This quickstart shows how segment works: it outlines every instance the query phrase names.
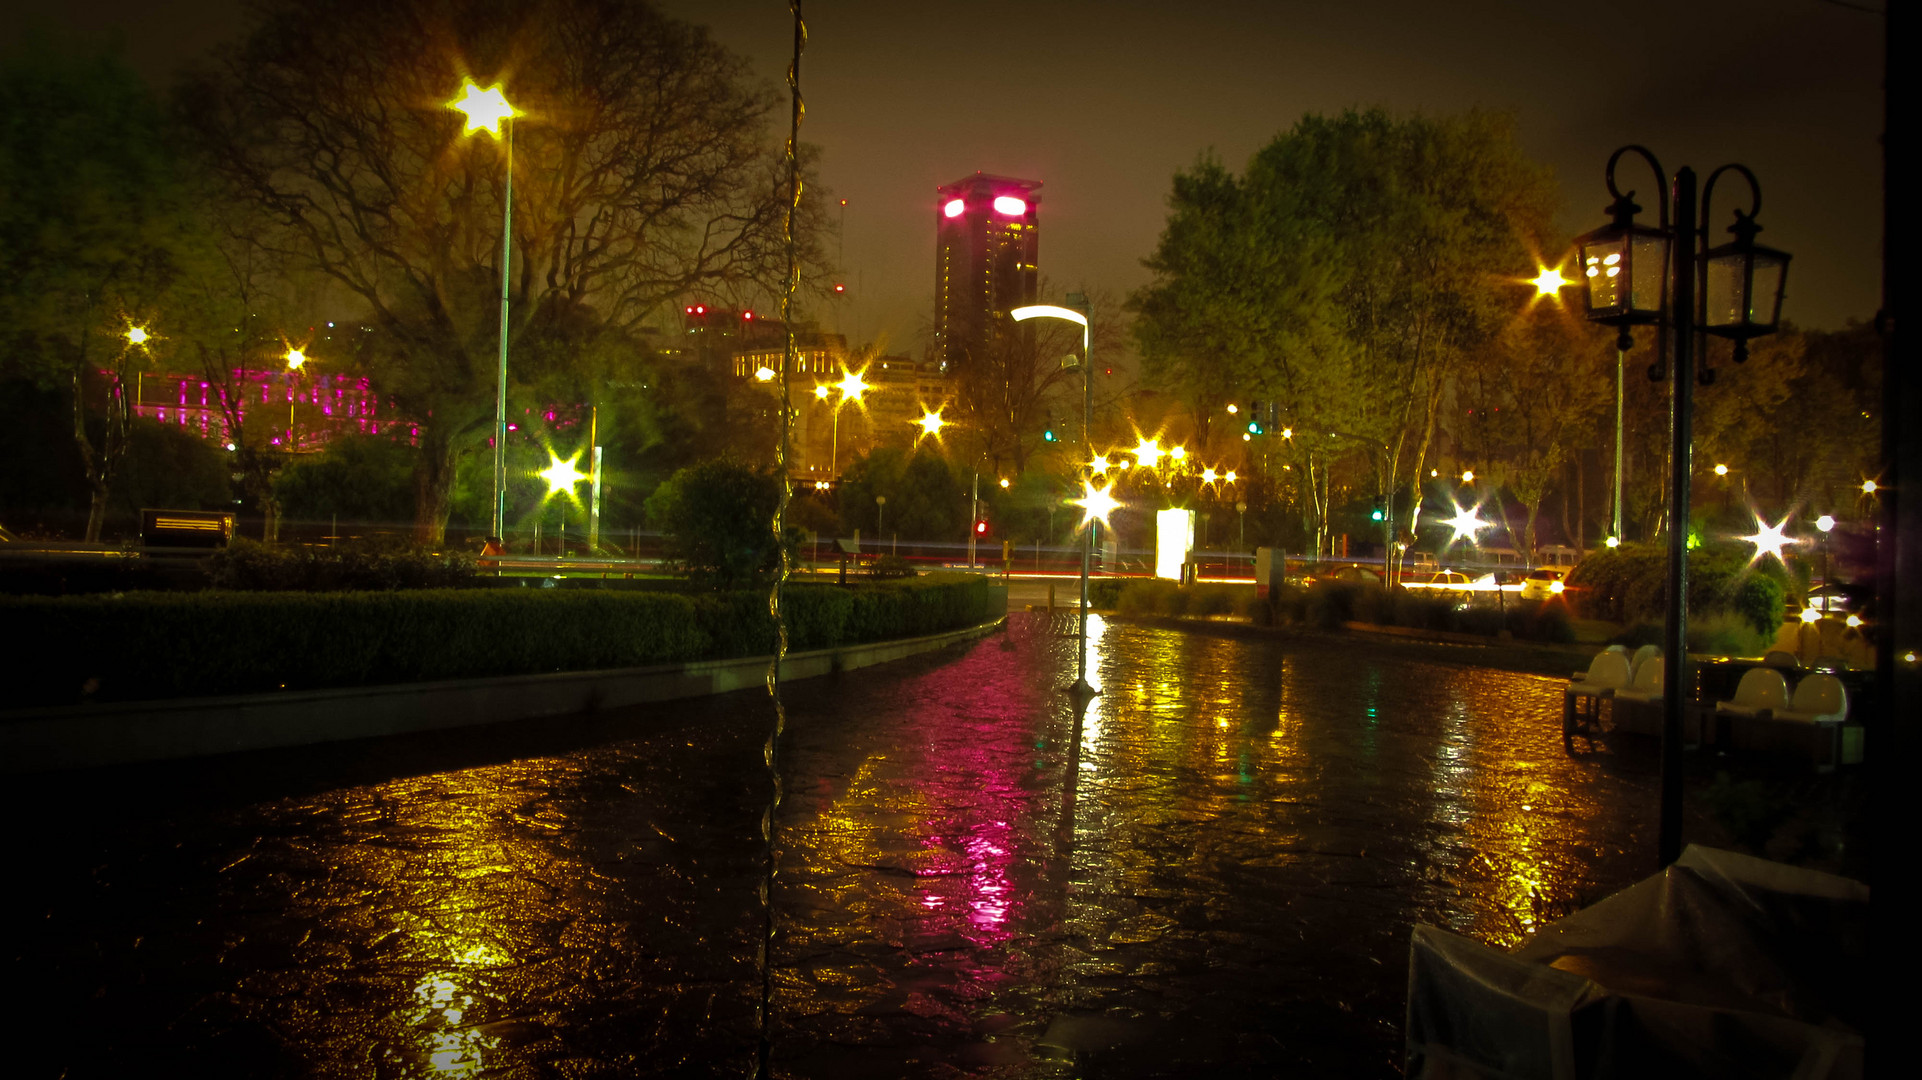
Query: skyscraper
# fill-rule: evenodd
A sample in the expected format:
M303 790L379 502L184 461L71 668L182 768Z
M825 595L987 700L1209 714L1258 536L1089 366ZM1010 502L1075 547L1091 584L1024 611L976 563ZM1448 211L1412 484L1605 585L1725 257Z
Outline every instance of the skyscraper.
M1005 318L1010 309L1035 302L1038 288L1038 182L977 173L937 189L934 357L946 374L957 375L990 340L997 320Z

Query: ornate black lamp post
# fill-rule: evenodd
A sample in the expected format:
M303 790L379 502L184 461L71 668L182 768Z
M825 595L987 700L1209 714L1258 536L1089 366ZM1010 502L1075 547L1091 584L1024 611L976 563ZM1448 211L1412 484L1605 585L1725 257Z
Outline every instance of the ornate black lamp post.
M1748 339L1776 332L1789 255L1754 244L1761 198L1759 183L1748 168L1733 163L1716 169L1701 188L1701 213L1698 217L1696 172L1685 166L1674 175L1654 228L1635 221L1642 208L1616 186L1615 167L1624 154L1633 153L1645 160L1660 183L1667 175L1649 150L1634 144L1615 150L1606 167L1612 223L1577 239L1581 281L1590 320L1620 327L1619 348L1629 348L1634 326L1659 326L1657 361L1648 369L1652 380L1671 378L1671 460L1664 653L1666 657L1662 743L1659 861L1664 867L1680 856L1681 838L1683 694L1692 686L1686 651L1687 546L1690 499L1693 383L1711 384L1715 373L1705 364L1696 372L1697 334L1711 334L1734 340L1736 363L1746 360ZM1748 212L1735 210L1734 241L1710 249L1704 225L1716 181L1730 170L1746 179L1752 198Z

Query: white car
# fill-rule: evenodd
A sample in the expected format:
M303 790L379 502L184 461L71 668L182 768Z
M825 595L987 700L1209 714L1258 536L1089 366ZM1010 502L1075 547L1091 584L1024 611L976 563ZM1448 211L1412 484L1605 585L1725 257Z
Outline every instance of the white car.
M1561 595L1565 587L1564 580L1567 572L1559 569L1539 568L1529 572L1523 580L1520 596L1524 600L1547 600Z

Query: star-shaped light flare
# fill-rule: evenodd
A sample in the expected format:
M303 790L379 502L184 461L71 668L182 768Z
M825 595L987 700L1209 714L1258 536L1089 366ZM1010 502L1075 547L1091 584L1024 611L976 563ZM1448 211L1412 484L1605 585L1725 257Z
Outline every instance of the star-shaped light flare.
M1461 540L1465 535L1472 544L1476 542L1479 530L1489 527L1490 523L1479 518L1479 503L1464 510L1456 503L1454 517L1443 521L1455 531L1449 543Z
M1537 277L1531 280L1537 291L1537 298L1559 295L1559 290L1571 283L1561 273L1558 267L1554 268L1543 267Z
M130 344L141 345L149 340L150 334L141 326L132 326L126 332L125 337Z
M923 405L923 415L917 420L908 421L921 429L921 437L932 436L939 437L941 429L946 423L942 418L940 410L929 410Z
M550 495L566 492L571 494L574 486L585 480L590 479L588 475L579 472L574 466L578 457L562 460L550 452L551 465L539 473L547 482Z
M1105 455L1101 455L1093 458L1088 465L1091 475L1105 475L1109 467L1109 463Z
M1201 480L1206 484L1215 484L1219 478L1219 475L1213 467L1203 468L1201 475Z
M464 80L462 97L448 103L448 107L462 112L466 118L464 135L482 131L497 139L501 137L500 125L503 121L523 114L507 103L499 84L483 90L470 80Z
M1153 469L1164 452L1160 446L1157 438L1143 437L1139 441L1137 447L1128 452L1136 459L1137 466Z
M864 372L844 372L844 377L837 385L844 401L849 400L859 401L869 387L863 377Z
M1111 513L1121 505L1111 494L1111 486L1098 488L1090 481L1084 481L1084 493L1082 498L1066 500L1072 505L1081 506L1085 511L1080 527L1085 527L1095 520L1107 523Z
M1771 555L1782 563L1782 548L1796 542L1785 534L1784 530L1793 515L1786 517L1779 523L1771 526L1757 514L1755 518L1757 532L1741 538L1753 544L1756 549L1750 560L1751 565Z

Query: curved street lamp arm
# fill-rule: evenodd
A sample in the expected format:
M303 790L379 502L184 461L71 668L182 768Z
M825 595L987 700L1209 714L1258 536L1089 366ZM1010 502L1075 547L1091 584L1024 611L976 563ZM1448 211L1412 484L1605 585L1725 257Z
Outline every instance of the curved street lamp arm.
M1739 209L1734 212L1738 221L1729 231L1738 233L1745 228L1752 228L1759 232L1759 227L1752 225L1762 206L1762 194L1759 181L1750 169L1739 163L1721 165L1709 175L1703 186L1701 200L1702 233L1706 241L1712 214L1712 198L1716 182L1723 173L1731 171L1737 172L1746 180L1751 192L1751 206L1746 214Z
M1631 216L1642 209L1633 202L1634 190L1624 193L1616 186L1615 169L1623 155L1632 152L1641 158L1649 165L1657 180L1657 191L1664 194L1668 179L1667 174L1651 151L1638 144L1630 144L1619 148L1609 158L1605 172L1605 178L1607 189L1617 202L1606 210L1618 216ZM1665 197L1658 197L1658 223L1664 230L1670 226L1668 201Z

